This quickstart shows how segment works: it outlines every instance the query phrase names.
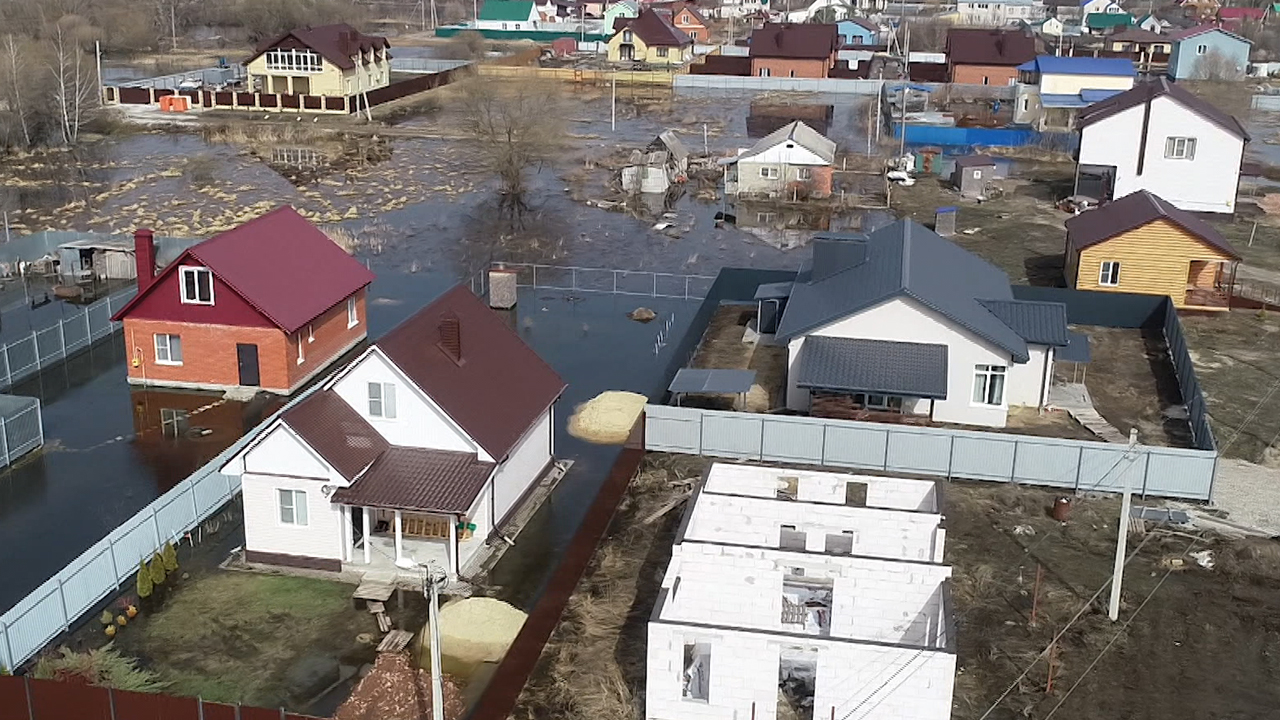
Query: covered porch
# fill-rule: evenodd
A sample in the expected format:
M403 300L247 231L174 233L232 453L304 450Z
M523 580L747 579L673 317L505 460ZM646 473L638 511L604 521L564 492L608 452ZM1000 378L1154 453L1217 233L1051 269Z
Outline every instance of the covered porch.
M932 418L934 401L947 397L947 347L943 345L833 337L811 336L806 339L795 369L794 386L809 391L809 414L816 417L901 423L926 422Z
M1181 306L1189 308L1220 311L1230 309L1231 289L1234 283L1238 260L1190 260L1185 295Z
M461 570L483 545L485 538L476 535L465 519L458 516L379 508L343 506L346 533L343 559L344 569L364 573L373 571L394 573L421 565L434 565L446 571L450 579L456 579Z

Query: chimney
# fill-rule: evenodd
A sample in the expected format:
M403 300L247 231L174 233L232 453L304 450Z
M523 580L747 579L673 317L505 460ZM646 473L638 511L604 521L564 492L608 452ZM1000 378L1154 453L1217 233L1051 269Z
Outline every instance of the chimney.
M455 363L462 363L462 353L459 317L451 314L442 316L439 323L440 347Z
M134 241L137 282L139 292L151 284L155 277L156 257L153 230L145 228L138 228L134 234Z

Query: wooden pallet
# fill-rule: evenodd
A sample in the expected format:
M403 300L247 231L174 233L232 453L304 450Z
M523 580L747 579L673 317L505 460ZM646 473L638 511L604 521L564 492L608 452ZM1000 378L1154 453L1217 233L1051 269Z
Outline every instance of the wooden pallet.
M393 582L386 582L379 579L370 579L367 575L361 582L353 594L354 599L369 601L385 602L390 598L394 591L394 586Z
M413 636L411 632L400 630L394 630L387 634L377 648L377 652L399 652L406 648Z

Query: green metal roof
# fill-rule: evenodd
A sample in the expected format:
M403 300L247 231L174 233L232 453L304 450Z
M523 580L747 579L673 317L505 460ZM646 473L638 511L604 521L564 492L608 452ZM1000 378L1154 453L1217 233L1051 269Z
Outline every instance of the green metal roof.
M1092 29L1101 29L1121 27L1126 27L1132 24L1134 19L1133 16L1127 13L1091 13L1086 18L1086 26Z
M534 4L531 0L487 0L482 7L479 16L479 20L504 21L528 21L533 10Z

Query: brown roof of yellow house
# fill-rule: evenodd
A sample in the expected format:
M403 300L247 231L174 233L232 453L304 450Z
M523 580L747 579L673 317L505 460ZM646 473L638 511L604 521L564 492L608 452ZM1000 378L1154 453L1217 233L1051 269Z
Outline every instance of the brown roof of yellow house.
M1155 195L1145 190L1140 190L1098 208L1087 211L1066 221L1069 242L1078 250L1082 250L1158 220L1166 220L1181 228L1190 235L1238 260L1239 255L1230 244L1212 225L1190 213L1177 208Z

